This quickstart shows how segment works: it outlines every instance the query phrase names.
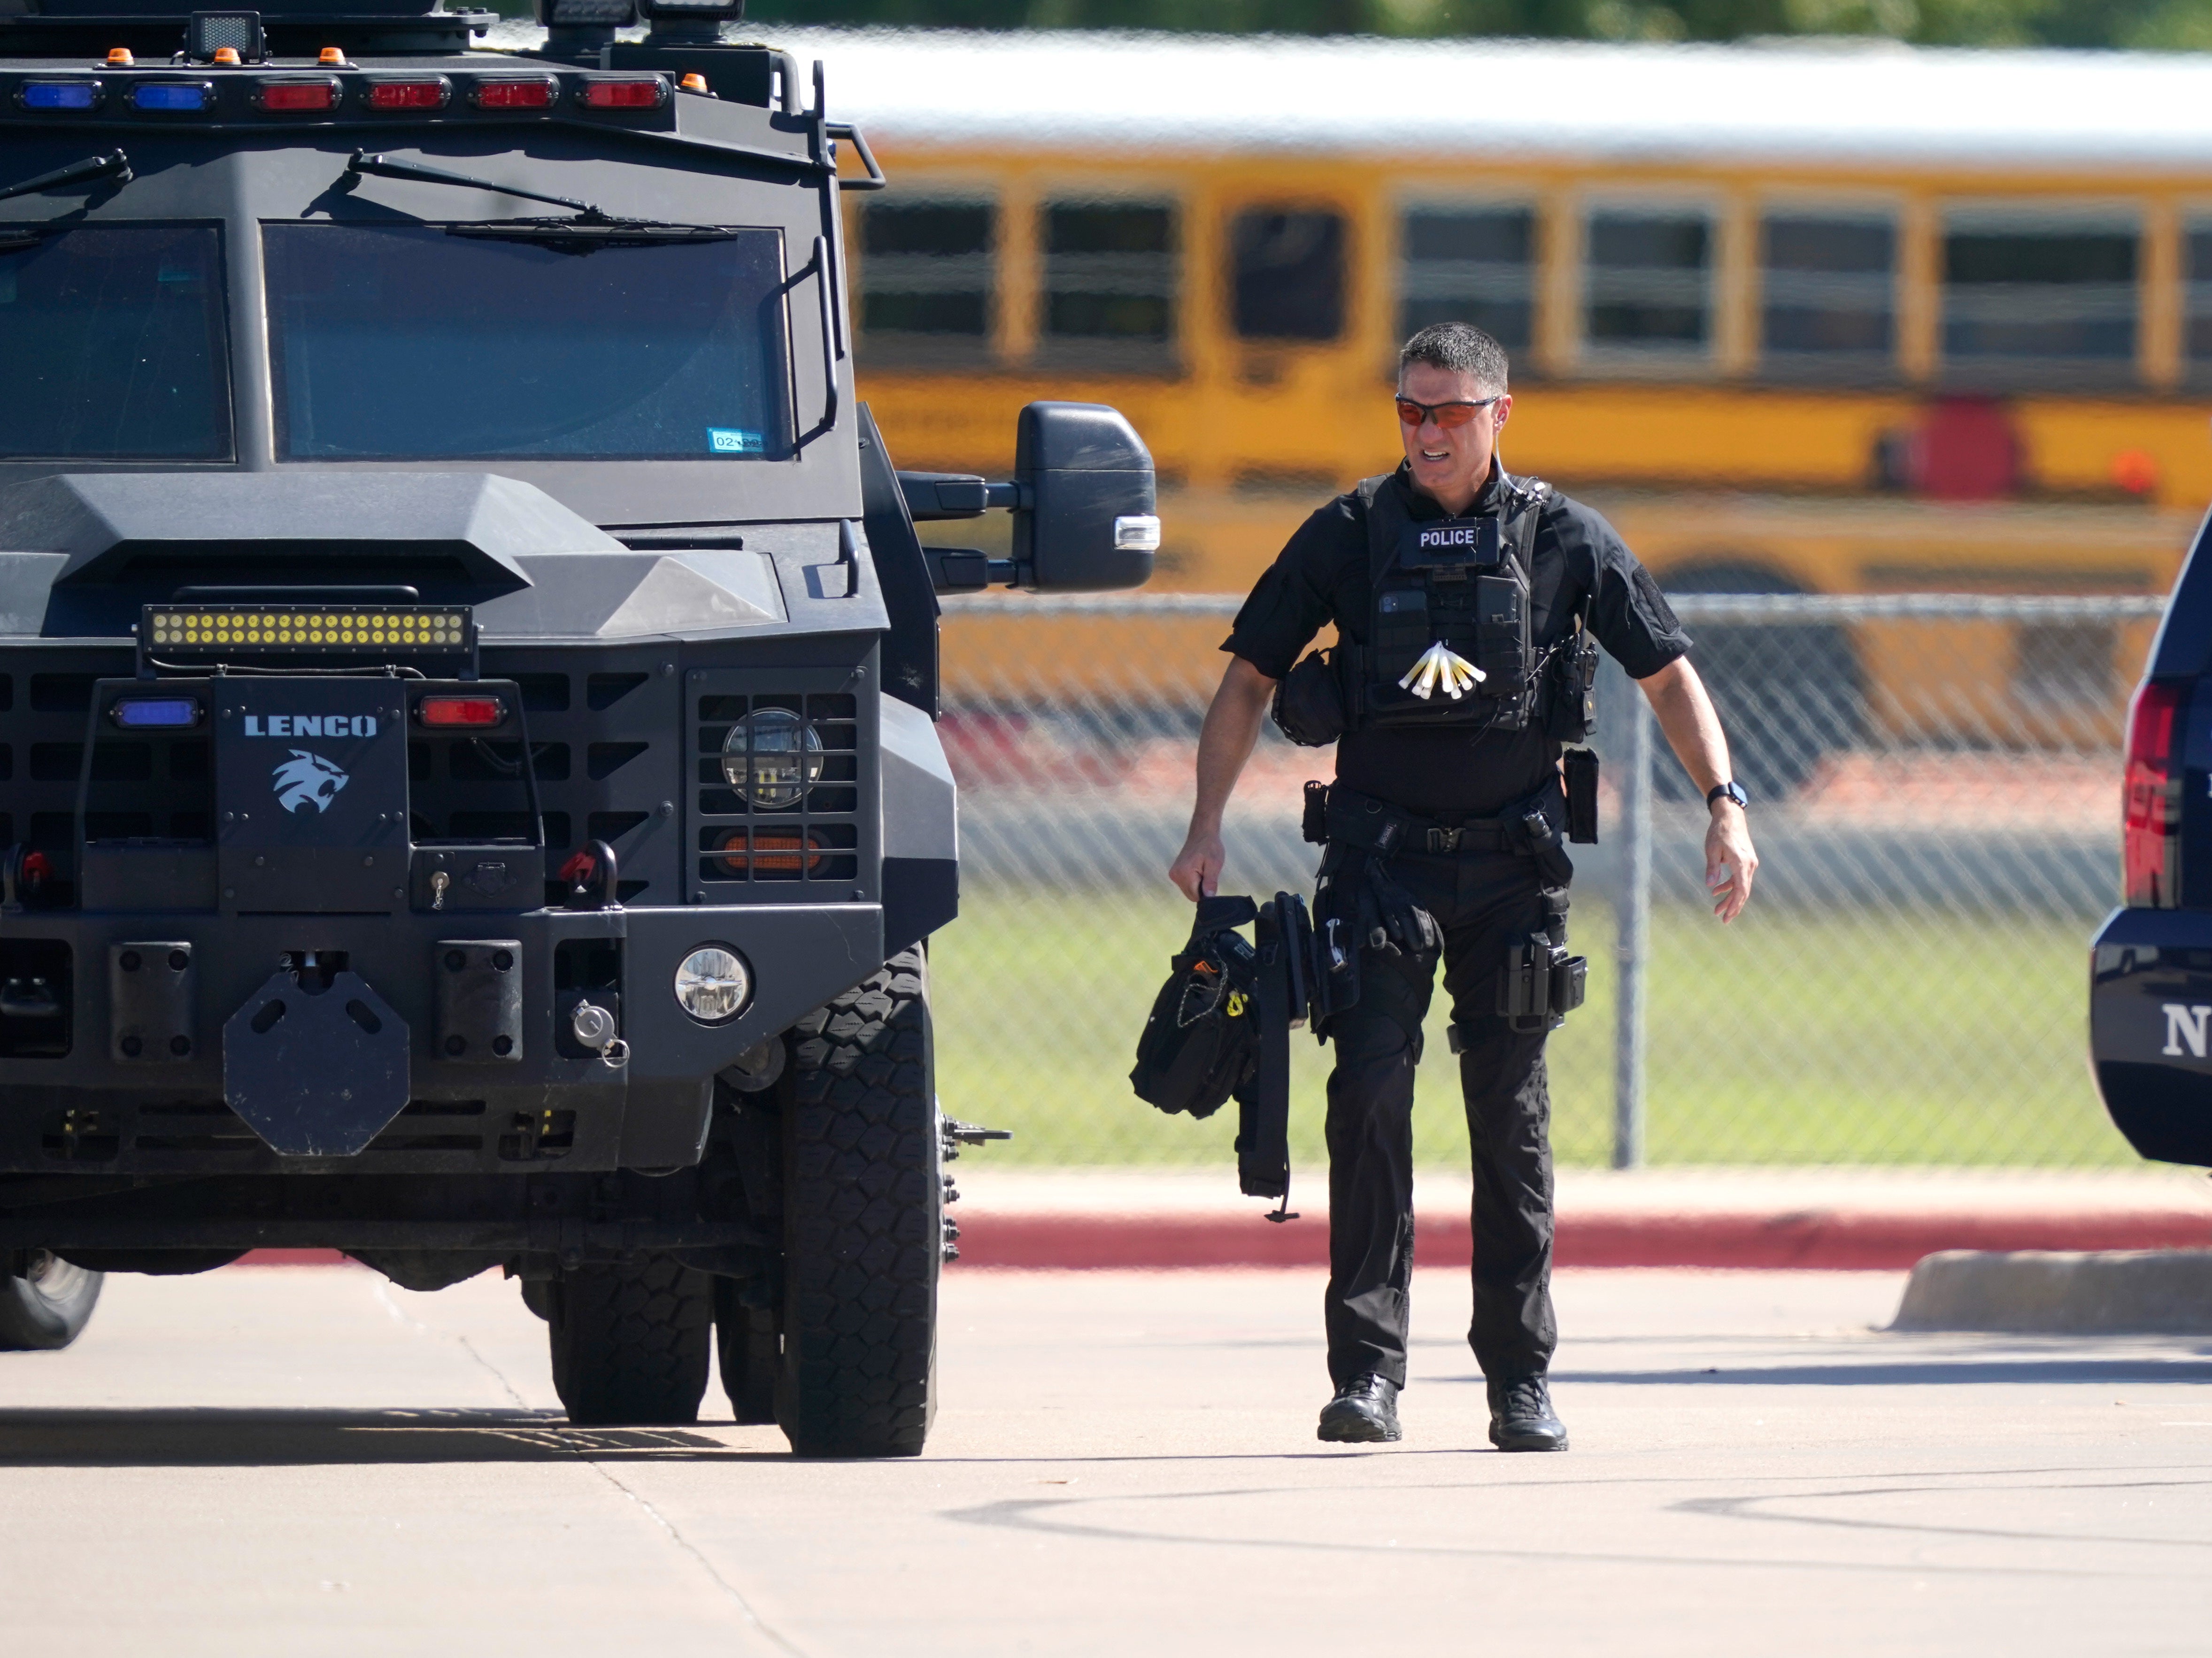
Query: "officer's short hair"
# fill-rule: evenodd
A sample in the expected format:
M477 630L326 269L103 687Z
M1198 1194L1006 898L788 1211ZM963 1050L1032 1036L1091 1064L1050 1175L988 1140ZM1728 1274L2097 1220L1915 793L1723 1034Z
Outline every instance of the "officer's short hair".
M1415 332L1401 349L1400 373L1409 364L1420 363L1450 371L1470 373L1486 393L1504 394L1509 387L1509 361L1507 353L1496 339L1483 331L1464 322L1450 321L1430 325Z

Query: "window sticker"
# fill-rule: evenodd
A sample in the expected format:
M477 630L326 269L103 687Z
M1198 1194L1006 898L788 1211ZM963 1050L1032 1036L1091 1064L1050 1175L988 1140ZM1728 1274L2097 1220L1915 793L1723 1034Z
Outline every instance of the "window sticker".
M708 428L708 434L710 452L719 454L757 454L764 452L764 435L757 432L737 428Z

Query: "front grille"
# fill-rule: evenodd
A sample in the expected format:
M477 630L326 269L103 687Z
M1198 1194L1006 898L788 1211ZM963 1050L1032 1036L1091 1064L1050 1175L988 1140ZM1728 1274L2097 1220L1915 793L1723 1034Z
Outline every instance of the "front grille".
M872 894L875 846L872 768L862 765L875 744L873 700L856 692L850 670L837 670L836 690L775 683L767 676L705 671L691 681L695 735L692 845L696 859L696 890L708 902L848 901Z

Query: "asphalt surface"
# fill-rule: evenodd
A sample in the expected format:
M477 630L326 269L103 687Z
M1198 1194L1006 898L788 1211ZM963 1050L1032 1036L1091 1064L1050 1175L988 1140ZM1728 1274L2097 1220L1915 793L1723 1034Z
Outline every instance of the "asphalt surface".
M1310 1272L950 1274L939 1418L927 1458L882 1464L795 1463L774 1430L708 1421L685 1430L568 1431L549 1382L542 1327L496 1278L423 1297L347 1268L236 1268L192 1280L114 1279L87 1336L64 1354L0 1355L0 1650L28 1654L805 1655L1458 1652L1753 1654L2203 1651L2212 1590L2212 1345L2202 1339L1885 1336L1901 1273L1564 1273L1556 1394L1576 1442L1566 1456L1501 1456L1486 1448L1480 1381L1459 1337L1467 1289L1456 1273L1424 1274L1403 1445L1364 1450L1317 1445L1319 1279Z

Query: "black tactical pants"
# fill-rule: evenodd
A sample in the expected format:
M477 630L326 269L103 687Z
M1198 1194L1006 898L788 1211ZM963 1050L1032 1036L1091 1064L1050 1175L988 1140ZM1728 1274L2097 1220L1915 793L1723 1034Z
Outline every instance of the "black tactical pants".
M1466 1046L1458 1059L1473 1151L1474 1309L1469 1342L1487 1377L1544 1372L1557 1341L1548 1283L1553 1248L1553 1182L1544 1029L1515 1033L1496 1011L1497 981L1510 945L1542 930L1546 916L1533 861L1505 852L1451 855L1399 854L1388 870L1437 920L1443 933L1443 982ZM1327 1139L1330 1157L1330 1277L1325 1306L1330 1376L1337 1387L1369 1370L1404 1384L1413 1235L1411 1114L1417 1053L1407 1034L1430 1005L1432 969L1407 957L1369 950L1362 953L1360 1003L1333 1023L1335 1064L1328 1085Z

